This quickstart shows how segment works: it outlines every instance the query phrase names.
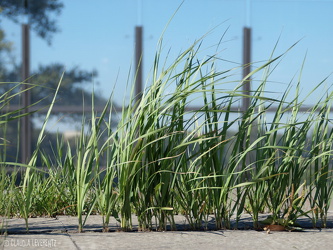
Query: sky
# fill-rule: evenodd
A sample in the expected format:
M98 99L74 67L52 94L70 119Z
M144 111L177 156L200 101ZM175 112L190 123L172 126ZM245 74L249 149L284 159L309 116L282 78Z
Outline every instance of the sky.
M196 40L209 33L204 39L199 55L202 59L216 52L216 46L223 35L222 42L219 47L219 57L226 60L217 65L219 71L241 66L242 60L242 32L246 25L252 29L252 54L253 68L259 67L269 59L273 51L275 56L285 53L295 42L299 43L284 55L282 60L271 74L267 89L275 95L281 95L290 82L297 82L304 61L305 63L302 71L301 89L303 97L309 93L316 85L333 72L333 0L279 0L158 0L63 0L64 8L61 15L57 17L60 32L54 35L51 46L32 32L31 37L31 67L36 70L38 65L59 62L70 68L76 66L88 70L97 70L98 75L94 77L95 91L106 97L114 90L114 101L120 105L130 94L126 87L134 57L134 27L142 24L144 32L144 59L143 63L144 81L148 83L158 42L167 24L171 20L163 36L163 56L170 50L169 60L175 59L180 52L185 50ZM21 27L8 21L3 21L2 26L6 33L8 40L14 41L16 58L20 60ZM332 78L328 78L320 93L309 99L306 103L310 105L312 101L318 99L332 83ZM258 74L253 78L252 89L256 88L262 76ZM234 80L241 80L241 70L235 70ZM228 88L236 87L236 83L231 83Z

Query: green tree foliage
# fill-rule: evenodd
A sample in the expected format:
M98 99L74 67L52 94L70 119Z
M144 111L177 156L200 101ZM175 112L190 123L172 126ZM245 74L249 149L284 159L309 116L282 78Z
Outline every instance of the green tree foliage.
M93 71L82 70L78 67L74 67L70 69L64 69L64 65L57 63L54 64L46 65L40 65L38 69L33 73L32 81L37 84L41 86L40 88L34 88L32 91L32 102L36 102L42 100L41 104L48 104L52 101L54 88L55 89L59 81L59 76L65 71L64 77L62 81L61 90L58 94L59 105L82 105L84 102L91 106L91 99L92 93L91 93L84 89L86 85L93 82L93 78L97 76L97 72L93 70ZM96 96L96 105L105 103L103 98Z
M1 25L1 21L5 19L11 20L19 24L22 20L23 14L27 14L29 19L29 24L33 32L36 32L39 36L50 44L54 33L59 31L57 24L56 16L60 14L63 7L61 0L0 0L0 95L9 92L14 95L20 91L19 87L16 89L12 89L15 84L22 81L21 76L21 64L16 61L13 55L13 49L12 42L7 40L5 35L6 33ZM56 105L67 106L90 106L93 95L95 106L103 106L106 102L105 98L88 90L88 86L93 83L94 79L97 75L97 71L93 70L85 70L78 67L66 68L62 63L54 63L47 65L41 65L36 69L32 70L30 79L25 79L25 82L35 87L31 89L31 103L38 103L38 105L47 106L51 103L55 90L59 82L61 75L65 72L62 82L61 89L57 96L57 101ZM17 152L19 145L19 128L18 119L0 124L0 158L4 159L13 160L17 159L19 156ZM47 132L47 138L43 143L43 150L48 152L51 156L56 143L56 133ZM60 118L66 122L81 121L81 114L53 113L53 117ZM18 95L10 100L9 106L20 104L20 96ZM40 113L33 113L33 120L38 123L39 118L43 119L46 114ZM39 128L33 126L33 140L37 137ZM6 108L2 107L1 112L5 112ZM36 143L32 141L32 148Z
M74 67L66 70L64 65L60 63L55 63L48 65L41 65L31 73L31 78L26 81L39 87L32 89L31 98L32 103L42 100L39 104L44 105L49 104L60 77L65 70L65 73L62 83L62 89L58 97L58 104L71 106L76 105L82 105L83 102L91 104L92 93L86 90L86 85L93 83L93 77L97 76L96 70L83 70L78 67ZM36 33L42 38L50 42L53 34L59 30L56 22L55 15L59 15L64 5L60 0L2 0L0 3L0 24L3 19L6 18L18 23L24 14L27 14L29 18L29 24ZM21 65L14 60L12 54L12 42L5 40L5 32L0 27L0 82L7 82L7 84L0 84L0 91L4 93L9 90L12 86L9 82L21 82ZM95 104L97 105L105 103L105 100L100 96L95 95ZM12 103L18 104L19 101L17 97Z
M55 17L60 14L63 7L64 6L62 2L58 0L1 0L0 5L0 23L3 18L6 18L18 23L22 20L22 15L27 14L30 26L40 37L44 39L49 43L51 43L52 36L55 32L59 31Z
M12 61L11 59L12 43L8 41L5 40L5 35L4 31L0 29L0 79L3 79L5 75L9 74L8 73L8 69L7 71L6 65ZM11 64L13 64L12 62Z

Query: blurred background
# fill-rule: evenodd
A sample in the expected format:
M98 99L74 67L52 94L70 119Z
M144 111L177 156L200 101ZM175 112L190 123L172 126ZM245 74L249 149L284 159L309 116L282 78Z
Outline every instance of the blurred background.
M314 87L328 77L327 81L304 103L311 107L311 100L318 100L330 87L333 80L329 77L333 70L333 0L168 0L31 0L0 0L0 91L4 93L13 86L15 82L29 82L43 86L25 92L21 97L14 98L11 108L28 106L32 103L39 101L38 105L48 105L64 71L64 77L52 118L47 127L50 138L46 144L55 139L57 134L63 134L65 138L72 138L80 131L82 112L89 114L92 95L95 99L96 110L104 105L107 99L113 94L112 100L116 109L129 100L130 91L138 64L138 58L143 58L139 68L141 73L136 80L138 92L148 85L156 51L159 51L158 42L163 36L163 42L161 55L171 61L204 35L205 36L198 55L201 59L218 53L220 60L217 66L220 71L235 68L232 78L227 88L233 89L246 73L242 67L244 63L251 62L251 70L259 67L272 57L281 55L296 43L275 66L266 89L269 95L279 97L292 84L296 85L301 75L300 95L305 97ZM7 150L10 157L19 157L23 161L28 158L33 146L47 109L44 109L22 120L20 126L13 122L6 132L13 135L6 138L11 142ZM255 89L260 81L260 75L251 78L250 90ZM23 148L23 152L18 153L18 148Z

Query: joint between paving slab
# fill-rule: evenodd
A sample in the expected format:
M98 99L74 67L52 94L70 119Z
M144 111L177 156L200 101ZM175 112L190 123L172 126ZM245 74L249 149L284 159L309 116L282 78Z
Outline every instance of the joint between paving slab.
M78 250L82 249L77 245L76 241L72 238L71 233L70 235L66 226L63 222L64 221L60 220L57 216L57 218L61 224L64 229L64 230L66 234L69 238L77 250Z

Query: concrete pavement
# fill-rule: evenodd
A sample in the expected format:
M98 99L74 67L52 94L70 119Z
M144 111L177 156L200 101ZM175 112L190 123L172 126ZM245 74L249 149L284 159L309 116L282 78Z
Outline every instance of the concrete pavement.
M29 234L25 234L25 227L24 220L19 218L15 218L4 220L7 231L7 235L2 235L0 239L1 249L94 249L201 249L272 249L276 250L281 249L333 249L333 213L330 213L328 229L313 229L309 220L304 219L299 222L306 227L302 232L273 232L268 235L265 231L245 230L193 231L187 231L184 216L176 216L176 224L185 230L180 231L152 232L116 232L119 227L119 223L113 219L110 223L111 232L107 233L101 233L102 217L97 215L90 216L87 220L84 233L77 233L77 217L61 216L54 218L29 218ZM251 226L251 221L246 215L240 224L241 227L246 228ZM137 226L136 222L134 217L133 226Z

